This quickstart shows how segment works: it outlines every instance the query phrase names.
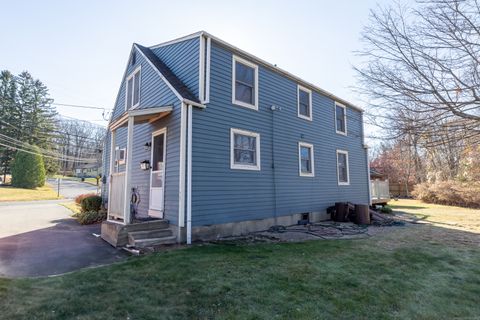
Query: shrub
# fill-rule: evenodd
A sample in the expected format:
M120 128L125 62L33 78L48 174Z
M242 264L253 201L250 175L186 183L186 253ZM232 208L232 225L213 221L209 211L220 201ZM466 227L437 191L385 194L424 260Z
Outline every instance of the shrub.
M106 219L107 213L106 215L106 211L102 210L98 211L88 211L80 213L77 215L77 219L80 224L85 225L97 223L102 221Z
M392 214L392 210L393 211L391 207L387 205L384 206L379 210L383 213L388 214Z
M472 183L467 183L456 181L439 181L441 182L429 183L423 183L416 185L412 195L419 200L429 203L467 207L474 208L480 208L480 182Z
M76 204L80 205L83 199L88 198L86 197L96 196L96 194L94 193L90 193L86 194L83 194L79 195L74 199Z
M82 199L80 204L81 206L81 211L84 212L98 212L101 208L102 203L102 199L100 196L96 195L91 195Z
M12 185L15 187L32 189L43 186L45 183L45 168L43 158L39 153L39 149L35 147L36 154L24 152L19 150L15 155L11 171L12 171Z

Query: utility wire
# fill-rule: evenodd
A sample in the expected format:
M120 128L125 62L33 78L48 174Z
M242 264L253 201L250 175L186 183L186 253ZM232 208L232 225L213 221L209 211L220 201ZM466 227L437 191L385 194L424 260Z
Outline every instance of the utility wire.
M105 110L111 110L114 108L107 108L94 106L80 105L71 104L57 103L51 103L51 105L67 107L82 108L88 109Z
M3 147L11 148L22 151L28 153L38 155L56 160L62 161L66 160L64 158L60 158L52 156L42 154L37 152L31 151L16 147L13 147L9 145L4 144L1 142L0 141L0 146L5 146ZM94 162L92 159L88 161L81 161L84 162L88 162L95 163L98 161L94 160Z
M39 150L44 151L41 153L48 155L55 156L66 160L79 161L88 161L93 160L95 159L89 158L78 158L71 156L61 154L47 150L43 148L37 147ZM1 139L6 143L10 143L21 147L24 148L34 149L35 146L29 144L2 134L0 134L0 139ZM2 136L4 137L6 138L2 138Z

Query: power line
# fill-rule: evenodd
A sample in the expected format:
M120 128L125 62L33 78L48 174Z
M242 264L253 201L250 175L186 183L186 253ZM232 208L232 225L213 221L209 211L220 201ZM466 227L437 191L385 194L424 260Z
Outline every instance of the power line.
M27 150L13 146L8 145L1 142L0 141L0 146L4 146L5 147L14 149L22 151L28 153L38 155L56 160L63 161L66 159L57 157L47 155L32 151ZM78 161L80 162L93 163L97 163L97 161L92 159L91 159L87 161Z
M57 103L50 103L53 105L67 107L82 108L89 109L104 110L113 110L113 108L107 108L94 106L80 105L71 104Z
M89 161L93 159L89 158L78 158L71 156L61 154L44 149L37 146L39 150L43 151L42 154L50 155L53 156L61 158L66 160L77 161ZM13 144L17 146L19 145L23 147L24 148L34 149L36 147L35 146L29 144L8 136L1 134L0 135L0 140L3 140L3 142ZM4 137L6 138L2 138L2 136Z

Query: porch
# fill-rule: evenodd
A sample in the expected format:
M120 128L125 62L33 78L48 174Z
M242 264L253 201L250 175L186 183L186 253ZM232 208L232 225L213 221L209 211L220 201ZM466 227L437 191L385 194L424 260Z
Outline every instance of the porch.
M110 124L110 161L109 168L107 220L102 225L102 238L114 246L120 246L129 245L137 247L143 247L151 245L176 242L176 231L170 228L168 221L163 219L164 203L165 157L166 135L166 128L153 132L151 136L151 142L145 144L145 148L149 148L150 154L149 160L145 160L140 163L134 163L134 144L140 141L134 141L134 126L142 124L153 123L169 115L172 111L172 106L164 106L145 109L139 109L129 110ZM138 218L135 214L135 205L137 196L132 185L132 173L138 174L138 170L148 171L150 176L148 186L149 192L147 201L149 206L148 217ZM126 147L121 149L117 148L117 131L121 128L126 128L127 135L126 140ZM122 136L124 145L126 136ZM145 143L143 138L141 144Z

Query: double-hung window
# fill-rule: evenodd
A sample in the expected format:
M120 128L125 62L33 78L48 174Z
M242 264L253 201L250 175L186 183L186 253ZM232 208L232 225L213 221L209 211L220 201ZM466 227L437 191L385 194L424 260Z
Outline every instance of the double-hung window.
M338 185L349 185L350 181L349 180L349 169L348 152L343 150L337 150L337 169L338 181Z
M343 105L339 103L335 102L335 119L336 133L340 134L347 135L347 128L346 111L346 107Z
M312 121L312 91L303 87L299 86L298 85L297 92L297 101L298 117Z
M234 104L253 109L258 110L258 66L238 57L233 56L232 75L232 103Z
M141 68L139 67L131 74L127 77L126 82L126 110L137 107L139 105L140 93L140 82Z
M314 152L313 145L308 143L303 142L299 142L298 144L299 162L299 175L302 176L313 177L314 175Z
M260 170L260 136L258 133L237 129L231 128L231 169L258 170Z

